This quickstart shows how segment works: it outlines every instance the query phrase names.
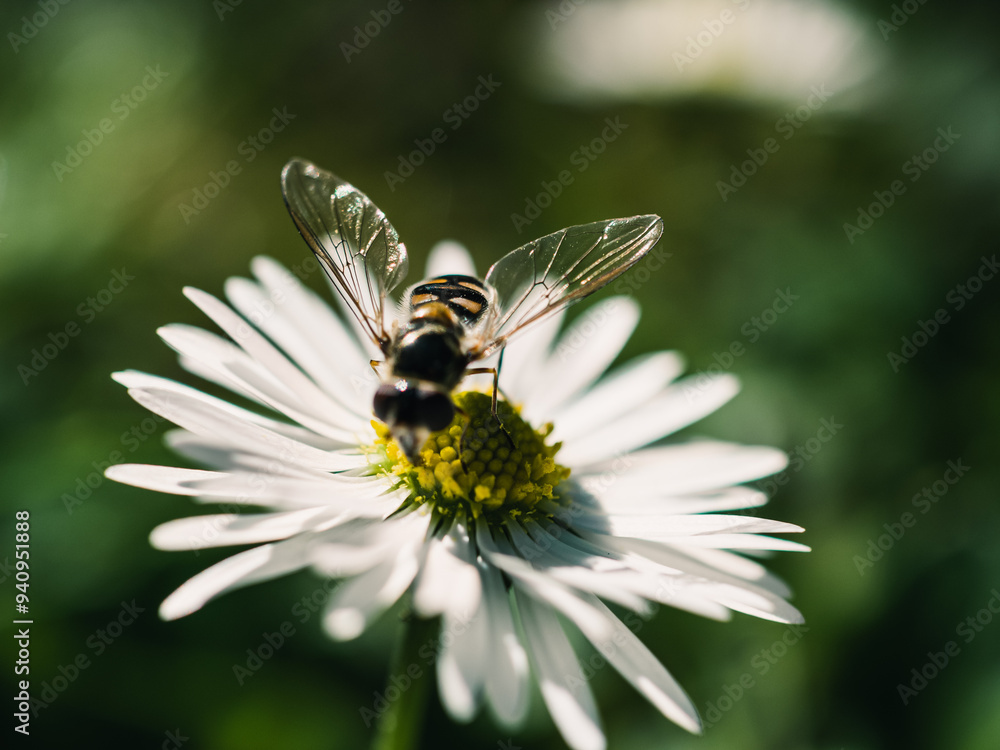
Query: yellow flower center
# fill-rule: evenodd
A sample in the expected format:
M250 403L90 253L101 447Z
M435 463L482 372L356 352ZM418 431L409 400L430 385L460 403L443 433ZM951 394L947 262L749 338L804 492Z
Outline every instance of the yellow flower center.
M472 517L484 516L489 520L501 520L506 517L516 518L537 513L536 507L544 500L559 500L555 492L560 482L568 478L571 470L556 463L554 457L562 444L546 445L545 440L552 431L552 424L548 423L536 430L523 420L517 410L506 401L498 402L497 409L500 419L513 440L513 447L491 414L491 397L479 391L467 391L454 395L454 402L468 417L459 412L447 428L431 434L421 451L422 466L415 466L408 461L383 423L373 421L377 436L371 460L376 473L394 477L411 489L410 500L418 504L431 503L436 511L445 516L452 516L464 510Z

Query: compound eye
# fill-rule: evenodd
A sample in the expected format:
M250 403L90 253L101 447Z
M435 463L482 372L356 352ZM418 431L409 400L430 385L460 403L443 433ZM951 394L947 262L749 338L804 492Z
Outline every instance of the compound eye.
M395 417L398 411L399 391L392 385L388 384L384 384L379 386L374 397L373 408L376 417L383 422L389 424Z
M441 430L448 426L454 417L455 409L450 397L443 393L434 391L421 394L419 405L420 423L432 432Z

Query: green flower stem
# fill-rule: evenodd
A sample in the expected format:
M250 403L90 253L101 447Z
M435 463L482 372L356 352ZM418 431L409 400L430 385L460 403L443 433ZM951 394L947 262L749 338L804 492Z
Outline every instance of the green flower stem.
M398 694L379 719L371 750L413 750L418 747L428 689L432 681L429 674L432 668L419 654L421 647L432 642L436 636L438 619L421 619L411 615L404 625L404 632L394 658L384 697L388 700L391 691Z

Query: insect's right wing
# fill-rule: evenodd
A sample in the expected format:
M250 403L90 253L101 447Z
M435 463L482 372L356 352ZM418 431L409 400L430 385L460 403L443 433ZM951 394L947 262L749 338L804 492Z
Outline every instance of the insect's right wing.
M398 235L381 210L363 193L349 183L307 161L293 158L283 169L281 178L283 195L290 214L300 233L317 257L363 329L384 352L389 342L386 317L388 295L405 277L408 265L405 246L399 242Z
M498 294L497 310L482 341L472 348L472 358L483 358L501 349L511 337L532 323L589 295L616 278L644 256L662 235L662 219L655 215L643 215L569 227L526 244L503 257L490 268L485 280Z

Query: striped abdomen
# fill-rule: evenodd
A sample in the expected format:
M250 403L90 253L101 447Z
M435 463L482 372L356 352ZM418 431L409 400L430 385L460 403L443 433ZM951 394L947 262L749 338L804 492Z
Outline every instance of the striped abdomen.
M461 275L449 275L437 277L424 282L413 289L410 299L411 314L417 312L420 307L434 303L442 303L454 312L463 325L470 326L478 322L488 309L488 296L483 282L473 277Z

